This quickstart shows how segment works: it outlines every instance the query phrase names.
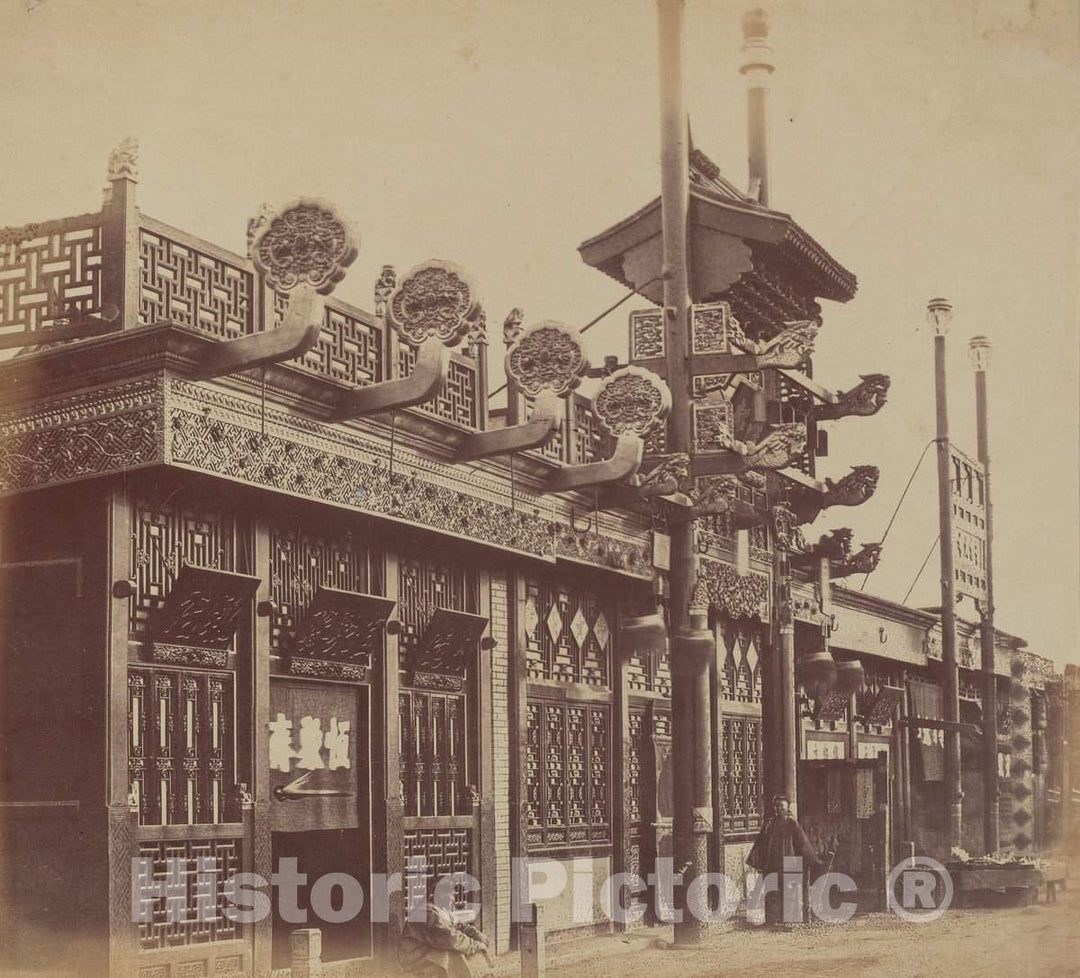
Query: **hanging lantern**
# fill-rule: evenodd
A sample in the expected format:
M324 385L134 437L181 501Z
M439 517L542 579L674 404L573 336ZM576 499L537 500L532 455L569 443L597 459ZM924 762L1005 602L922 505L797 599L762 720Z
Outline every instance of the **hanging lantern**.
M667 627L662 614L655 612L647 615L622 618L620 630L620 644L631 650L649 652L664 652L667 647Z
M831 654L825 650L815 652L802 656L799 661L799 677L802 684L808 691L812 691L816 694L827 690L834 682L836 666Z
M844 698L861 691L865 685L865 671L862 663L856 660L837 662L835 670L834 690Z

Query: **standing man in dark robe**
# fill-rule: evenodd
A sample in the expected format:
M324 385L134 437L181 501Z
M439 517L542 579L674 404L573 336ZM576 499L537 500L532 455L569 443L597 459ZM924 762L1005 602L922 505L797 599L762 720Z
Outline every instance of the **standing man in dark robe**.
M778 795L773 798L773 817L765 822L746 860L746 864L763 876L757 886L765 888L765 924L774 926L795 924L796 920L784 920L784 892L785 886L784 857L801 857L803 861L798 904L800 915L805 903L802 897L807 870L823 866L807 836L790 811L790 802L786 797Z

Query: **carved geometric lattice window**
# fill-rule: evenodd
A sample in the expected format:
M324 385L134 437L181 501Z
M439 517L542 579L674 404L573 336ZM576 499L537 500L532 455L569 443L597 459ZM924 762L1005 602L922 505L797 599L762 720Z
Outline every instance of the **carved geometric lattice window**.
M229 898L229 881L242 870L241 840L221 840L162 842L152 841L139 843L138 861L134 867L133 903L138 902L138 944L143 951L238 939L241 935L241 926L224 915L223 909L233 902Z
M335 535L312 530L272 526L270 536L270 576L273 600L275 605L271 628L271 649L274 654L281 654L302 619L306 610L320 587L369 594L383 594L383 560L381 552L374 551L350 532L344 531Z
M437 883L455 874L467 874L473 869L470 863L470 830L466 828L434 828L430 829L407 829L403 834L403 852L405 868L405 892L407 909L422 901L434 899ZM471 898L464 886L459 884L454 887L454 909L463 909Z
M235 719L233 679L232 674L130 667L128 677L128 758L132 800L138 807L140 824L152 825L238 822L237 799L233 790L236 775L233 768Z
M568 704L537 700L528 702L526 754L526 805L529 845L536 849L563 848L610 841L610 714L607 705Z
M402 556L400 563L398 615L403 625L398 639L402 652L402 670L406 668L408 656L419 647L428 626L437 609L476 613L478 600L478 582L474 570L462 566L437 563L410 556Z
M136 587L130 602L130 629L133 638L145 638L151 613L162 607L174 581L185 564L234 572L233 519L225 514L190 505L176 505L136 498L133 502L131 565Z
M762 679L760 646L761 638L760 630L749 626L743 622L727 621L724 626L722 636L726 652L720 683L721 698L738 702L760 704L762 700Z
M579 589L572 590L557 584L550 585L534 581L527 581L523 618L529 677L600 686L608 686L614 609L610 602L602 602L592 593Z

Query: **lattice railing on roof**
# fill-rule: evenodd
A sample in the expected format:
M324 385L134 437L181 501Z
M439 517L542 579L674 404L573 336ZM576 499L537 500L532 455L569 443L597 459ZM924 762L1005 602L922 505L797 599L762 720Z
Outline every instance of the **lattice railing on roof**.
M102 307L102 259L101 218L98 213L0 231L0 330L31 332L101 313Z

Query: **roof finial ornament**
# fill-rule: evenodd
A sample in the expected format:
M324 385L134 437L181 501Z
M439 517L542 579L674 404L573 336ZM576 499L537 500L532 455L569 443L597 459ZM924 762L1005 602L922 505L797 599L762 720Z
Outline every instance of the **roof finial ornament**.
M109 155L107 180L112 181L126 179L137 183L138 175L138 141L131 137L126 137Z
M375 314L380 317L385 317L387 305L390 296L397 287L397 275L395 266L390 264L384 264L374 287L374 294Z
M523 309L514 306L510 311L506 317L503 325L505 345L509 347L521 336L523 319Z

